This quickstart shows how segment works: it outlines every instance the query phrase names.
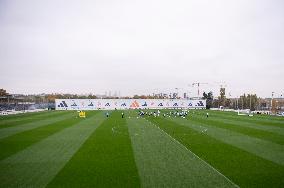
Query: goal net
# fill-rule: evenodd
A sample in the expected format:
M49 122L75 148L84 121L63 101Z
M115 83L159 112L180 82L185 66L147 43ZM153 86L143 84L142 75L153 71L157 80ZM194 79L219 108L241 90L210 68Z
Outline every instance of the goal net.
M238 113L238 115L244 115L249 116L253 116L253 115L250 110L251 109L247 109L241 110L239 108Z

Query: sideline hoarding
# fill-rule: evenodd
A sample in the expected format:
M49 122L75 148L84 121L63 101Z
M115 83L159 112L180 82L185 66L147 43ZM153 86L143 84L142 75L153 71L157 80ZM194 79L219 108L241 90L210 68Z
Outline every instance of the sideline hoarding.
M171 108L198 109L202 109L206 108L206 100L193 100L173 99L55 99L56 110L93 110L106 109L110 110L117 109L164 109Z

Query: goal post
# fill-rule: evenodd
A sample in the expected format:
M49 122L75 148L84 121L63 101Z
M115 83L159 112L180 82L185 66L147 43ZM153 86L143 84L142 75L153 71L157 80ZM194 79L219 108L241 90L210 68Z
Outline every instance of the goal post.
M251 109L244 109L242 110L238 109L238 115L244 115L249 116L253 116L253 115L250 110Z

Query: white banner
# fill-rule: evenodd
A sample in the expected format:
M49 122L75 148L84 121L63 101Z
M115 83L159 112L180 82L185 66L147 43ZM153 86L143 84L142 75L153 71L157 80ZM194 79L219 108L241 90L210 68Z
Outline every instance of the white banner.
M158 109L177 108L181 108L202 109L206 108L206 100L192 100L172 99L55 99L56 106L56 110L93 110L106 109L110 110L119 109Z

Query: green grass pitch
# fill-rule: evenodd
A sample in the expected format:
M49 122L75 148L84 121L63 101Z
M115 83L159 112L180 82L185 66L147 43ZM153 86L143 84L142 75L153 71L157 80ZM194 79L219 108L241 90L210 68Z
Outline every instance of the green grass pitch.
M175 117L152 116L138 117L138 110L130 110L124 111L125 117L121 118L121 111L110 111L110 117L105 117L105 111L86 111L87 118L78 118L77 111L58 111L22 114L7 116L0 116L0 188L15 187L143 187L284 187L284 117L278 117L258 115L252 117L244 116L238 116L237 113L201 110L189 110L187 118ZM169 112L169 110L162 110L161 114ZM209 118L205 117L208 111Z

